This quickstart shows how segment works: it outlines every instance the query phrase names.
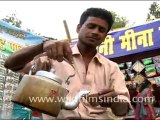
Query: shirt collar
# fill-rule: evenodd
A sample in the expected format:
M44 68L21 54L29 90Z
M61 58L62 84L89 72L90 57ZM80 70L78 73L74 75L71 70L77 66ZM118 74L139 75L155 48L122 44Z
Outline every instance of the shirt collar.
M102 54L101 56L98 52L94 57L95 60L96 58L98 62L102 64L104 63L103 60Z

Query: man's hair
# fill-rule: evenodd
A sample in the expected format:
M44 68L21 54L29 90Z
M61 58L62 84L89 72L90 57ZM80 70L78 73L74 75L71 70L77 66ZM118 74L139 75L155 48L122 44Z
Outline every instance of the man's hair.
M111 13L112 12L107 11L106 9L98 8L89 8L83 12L80 18L80 20L79 24L82 26L89 16L90 17L97 17L102 19L106 21L109 25L107 32L109 32L110 28L111 29L113 22L113 17Z

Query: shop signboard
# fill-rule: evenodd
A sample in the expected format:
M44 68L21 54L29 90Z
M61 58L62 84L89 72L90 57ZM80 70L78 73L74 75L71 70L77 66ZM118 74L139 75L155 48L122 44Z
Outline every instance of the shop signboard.
M24 107L17 104L13 104L11 101L12 97L15 93L16 88L17 88L19 83L20 75L19 73L16 73L4 67L4 63L7 56L24 47L35 44L41 43L44 39L44 37L42 37L35 35L16 27L9 24L5 22L0 20L0 119L29 119L31 112L31 110L27 109Z
M0 20L0 51L7 54L10 54L22 48L23 47L42 42L44 39L44 37L42 37L38 36L26 31L11 25L5 22Z
M158 49L160 48L160 20L156 20L145 24L129 28L124 29L122 30L110 32L107 36L104 41L98 48L99 53L100 53L106 57L108 58L112 58L124 56L128 55L142 52L147 51Z

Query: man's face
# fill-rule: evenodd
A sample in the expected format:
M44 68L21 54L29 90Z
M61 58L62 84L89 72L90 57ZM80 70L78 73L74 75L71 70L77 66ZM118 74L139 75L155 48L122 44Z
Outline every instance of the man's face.
M100 18L94 17L88 17L88 18L82 26L78 25L77 30L77 31L79 34L79 41L83 43L84 44L94 47L98 46L99 45L104 41L107 34L108 27L108 23L104 20Z

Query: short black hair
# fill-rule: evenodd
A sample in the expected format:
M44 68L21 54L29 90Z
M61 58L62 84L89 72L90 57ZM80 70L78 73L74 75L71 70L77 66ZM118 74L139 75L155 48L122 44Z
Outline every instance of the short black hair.
M109 24L109 27L107 31L108 33L109 31L110 30L112 26L114 21L113 22L113 17L111 12L106 10L107 9L99 8L89 8L83 12L80 18L79 24L82 26L87 19L87 18L91 16L94 17L98 17L104 20Z

